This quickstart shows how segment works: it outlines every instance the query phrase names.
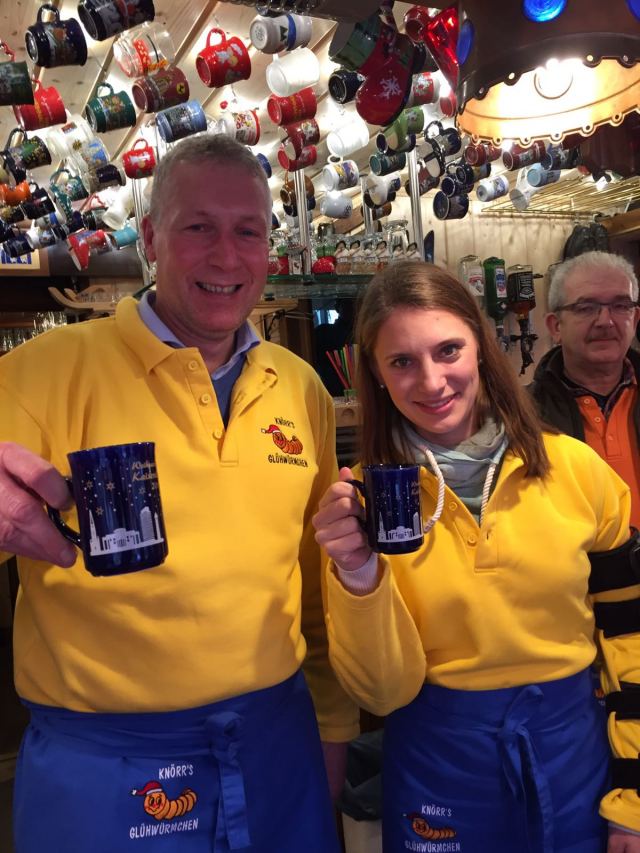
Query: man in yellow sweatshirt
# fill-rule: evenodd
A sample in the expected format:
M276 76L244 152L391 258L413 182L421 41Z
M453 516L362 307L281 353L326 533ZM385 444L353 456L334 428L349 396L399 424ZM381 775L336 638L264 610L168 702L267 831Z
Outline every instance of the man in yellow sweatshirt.
M332 778L338 779L344 743L356 733L356 712L332 677L327 658L318 551L310 521L319 498L336 476L333 409L330 398L309 366L282 348L261 340L247 320L266 279L272 201L262 167L248 149L224 137L205 136L183 141L162 160L155 176L150 211L141 223L147 255L157 266L156 293L119 303L115 316L51 331L1 359L0 378L0 550L19 556L21 589L15 614L15 686L32 713L15 778L15 842L19 853L111 853L139 849L139 841L153 837L162 850L195 853L226 850L331 853L338 850L316 718ZM147 571L95 578L46 516L44 504L68 509L69 451L139 441L154 441L169 552L166 562Z

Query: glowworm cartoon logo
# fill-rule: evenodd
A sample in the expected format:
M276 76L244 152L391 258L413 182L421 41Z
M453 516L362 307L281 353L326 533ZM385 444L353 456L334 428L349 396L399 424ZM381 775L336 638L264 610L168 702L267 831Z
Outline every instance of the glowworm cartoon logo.
M197 801L197 794L191 789L186 787L177 799L169 799L158 781L148 781L142 788L132 790L130 795L144 797L143 804L144 811L159 821L165 820L169 821L188 813L193 809Z

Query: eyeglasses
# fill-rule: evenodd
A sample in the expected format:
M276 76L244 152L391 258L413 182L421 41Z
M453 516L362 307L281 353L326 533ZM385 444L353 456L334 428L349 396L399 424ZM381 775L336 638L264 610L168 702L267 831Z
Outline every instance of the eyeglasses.
M626 299L622 299L611 302L601 302L594 300L583 300L569 304L558 306L555 310L556 313L560 311L569 311L575 316L580 319L592 319L598 317L602 309L607 308L612 317L624 318L628 318L637 307L637 303Z

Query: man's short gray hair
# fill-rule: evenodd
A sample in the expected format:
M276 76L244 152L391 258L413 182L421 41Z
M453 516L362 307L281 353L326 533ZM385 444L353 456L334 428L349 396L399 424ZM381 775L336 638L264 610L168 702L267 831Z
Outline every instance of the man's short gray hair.
M548 294L548 311L554 314L565 302L565 286L568 276L576 271L585 269L590 270L597 269L605 271L616 271L621 272L630 279L632 287L632 300L638 302L638 281L632 265L622 256L600 251L590 251L567 260L557 266L553 271Z
M164 206L171 203L170 199L176 188L172 187L174 169L178 164L185 163L201 166L208 164L240 168L256 179L264 187L265 199L265 206L270 226L271 214L271 195L265 170L250 149L227 135L206 133L184 139L174 146L166 155L161 158L154 172L149 213L152 220L157 221L161 218Z

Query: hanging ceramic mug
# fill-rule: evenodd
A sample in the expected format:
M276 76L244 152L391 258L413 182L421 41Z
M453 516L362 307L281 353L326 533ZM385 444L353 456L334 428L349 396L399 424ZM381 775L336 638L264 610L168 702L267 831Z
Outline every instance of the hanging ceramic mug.
M320 80L320 65L317 57L313 51L308 48L300 48L282 57L274 56L273 60L266 70L266 82L271 92L280 97L286 97L291 96L302 89L315 85Z
M111 186L123 186L126 182L126 176L122 167L115 163L109 163L99 166L95 171L88 171L82 174L82 178L84 185L89 193L94 193Z
M113 87L107 83L102 83L97 86L95 96L89 100L85 109L85 116L94 132L102 133L134 126L136 122L136 112L129 96L125 91L115 93Z
M417 106L427 104L433 104L438 101L440 89L440 79L427 72L423 72L413 75L409 97L407 106Z
M170 143L207 129L207 119L201 104L196 100L191 100L185 103L180 104L157 113L156 118L156 124L159 133L164 142Z
M453 127L444 127L440 121L435 120L430 122L426 127L424 137L428 146L436 146L439 151L445 156L450 156L458 153L461 148L461 137L459 131Z
M248 146L256 145L259 141L260 137L260 124L257 112L256 110L246 110L232 114L235 125L235 139Z
M54 203L45 188L35 187L32 191L30 199L21 203L21 209L25 219L36 220L46 215L55 211Z
M177 66L170 66L154 74L139 78L132 85L132 95L136 105L142 110L147 113L157 112L185 102L189 99L189 86L186 76Z
M296 205L295 183L293 179L288 179L283 185L280 191L280 197L284 205L292 206ZM305 189L305 194L308 199L315 195L315 191L313 183L309 177L305 175L304 179Z
M395 27L383 21L377 11L364 20L356 23L342 23L338 25L329 47L329 56L332 61L350 70L366 75L370 69L380 66L388 57L395 44L398 33Z
M546 152L546 147L544 142L540 141L536 141L531 146L525 147L515 144L509 150L503 150L502 155L503 165L510 171L525 167L541 161Z
M539 188L549 184L557 182L561 176L561 171L557 170L545 169L541 164L537 163L527 170L527 181L531 186Z
M365 121L358 116L355 119L345 124L341 127L328 133L326 141L328 150L334 155L338 157L346 157L364 147L369 143L369 129Z
M352 101L355 97L358 90L364 81L364 77L355 71L342 68L332 72L328 80L328 90L332 99L338 103L343 104Z
M251 62L249 53L244 43L236 35L227 39L225 32L218 28L212 28L208 34L205 47L201 50L196 59L196 69L203 83L210 88L216 88L235 83L250 77L251 71ZM217 38L217 43L212 43L212 38Z
M268 178L272 178L272 168L270 163L268 159L265 155L261 153L256 153L256 158L264 170Z
M139 26L121 34L115 41L113 45L114 59L126 76L130 78L134 78L154 73L170 65L175 59L175 48L169 33L161 23L147 21Z
M466 162L473 166L480 166L498 159L502 154L502 149L489 144L469 144L464 151L464 155Z
M357 163L353 160L335 161L330 160L322 171L322 179L327 192L334 190L342 190L354 187L358 184L359 178L359 171Z
M155 11L152 0L106 0L80 0L78 7L78 14L81 22L93 40L103 41L130 28L154 19Z
M157 161L155 149L143 138L140 138L135 141L130 149L122 154L122 159L123 167L127 176L132 179L139 179L149 177L153 174Z
M369 175L367 181L367 189L370 201L373 203L370 206L376 207L395 200L396 194L401 186L401 180L400 176L397 172L378 177L374 174Z
M353 207L351 198L338 191L329 191L320 202L320 210L321 214L332 218L347 219L352 215Z
M271 94L267 101L267 112L275 125L287 125L308 118L313 118L317 110L317 99L313 88L307 87L287 97L281 97Z
M12 207L16 207L31 198L31 185L25 180L12 187L8 184L0 184L0 205Z
M53 86L44 88L39 79L34 82L33 97L33 103L24 103L13 106L13 110L20 127L26 131L33 131L64 123L66 119L66 112L64 104L58 90Z
M26 62L14 62L15 53L4 41L0 41L0 47L6 55L10 57L9 61L0 63L0 106L22 104L33 104L35 99L29 69Z
M277 155L281 167L287 171L293 172L314 164L317 159L317 148L313 145L304 147L295 159L291 159L282 144Z
M25 37L26 48L29 56L34 63L42 67L47 68L69 65L85 65L87 58L87 45L81 25L76 19L72 18L61 20L59 11L55 6L48 4L43 4L38 11L36 24L28 27ZM44 21L42 16L46 11L52 15L52 20Z
M61 160L65 159L72 154L75 145L90 141L95 138L87 121L79 114L69 115L69 121L62 125L54 128L47 133L47 142L53 156Z
M402 153L391 155L391 156L378 153L374 153L370 157L369 163L371 171L376 175L387 175L392 172L399 171L405 168L406 164L406 154Z
M467 194L454 195L450 197L440 190L434 197L433 206L433 210L436 217L441 220L460 219L467 215L469 205L469 198Z
M287 136L282 143L288 156L294 158L300 156L302 149L309 145L317 145L320 141L320 129L316 119L307 119L285 126Z
M481 180L476 187L476 194L479 201L485 203L506 195L509 191L509 179L504 175L498 175L498 176Z
M51 154L44 140L38 136L32 136L28 138L25 137L18 145L14 146L3 152L5 168L12 173L16 181L23 179L23 173L42 166L50 165L52 161Z
M103 165L109 164L110 158L109 153L100 139L93 138L89 141L83 142L77 141L73 143L69 157L74 163L79 172L92 171Z

